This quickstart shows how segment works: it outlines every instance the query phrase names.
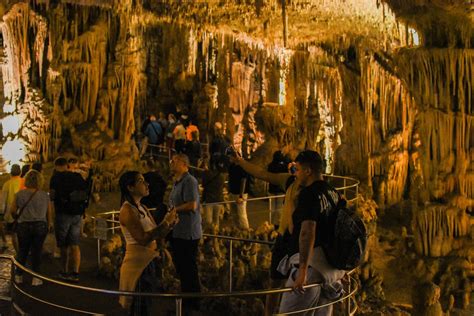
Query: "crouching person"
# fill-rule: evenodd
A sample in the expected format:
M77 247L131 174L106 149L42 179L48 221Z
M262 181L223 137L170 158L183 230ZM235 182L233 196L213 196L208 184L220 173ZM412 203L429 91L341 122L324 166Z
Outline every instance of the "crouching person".
M159 255L155 239L164 238L178 220L176 211L167 212L162 222L157 225L148 209L140 202L142 198L149 194L148 184L140 173L135 171L128 171L121 176L119 182L121 193L121 206L119 218L122 232L126 242L126 248L125 255L120 272L120 291L153 292L157 280L156 259ZM122 307L130 310L130 315L150 315L151 298L147 297L137 297L121 296L119 300Z
M323 177L323 162L321 156L316 152L307 150L300 153L296 159L296 176L303 187L298 198L297 205L292 217L294 227L291 236L289 255L280 262L279 271L283 273L289 273L289 277L286 283L286 287L292 287L294 291L284 293L280 306L280 313L284 313L312 308L338 298L342 293L342 285L340 281L347 271L336 269L329 265L321 247L330 234L325 217L332 209L332 204L327 198L331 198L336 205L339 199L338 193L330 187ZM323 308L303 313L303 315L332 315L332 305ZM314 287L303 289L306 284L320 283L323 285Z

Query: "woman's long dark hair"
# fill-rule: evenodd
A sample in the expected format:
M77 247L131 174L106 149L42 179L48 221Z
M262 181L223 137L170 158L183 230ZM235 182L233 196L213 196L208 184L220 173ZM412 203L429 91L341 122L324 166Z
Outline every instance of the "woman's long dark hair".
M133 186L137 183L137 179L140 174L138 171L127 171L120 177L119 181L119 185L121 193L121 204L122 206L125 201L129 203L136 208L141 216L143 217L147 216L139 208L132 197L132 196L129 191L128 186Z

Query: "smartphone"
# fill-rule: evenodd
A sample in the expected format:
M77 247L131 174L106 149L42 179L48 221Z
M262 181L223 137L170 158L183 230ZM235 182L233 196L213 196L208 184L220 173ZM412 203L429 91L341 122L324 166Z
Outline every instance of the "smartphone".
M295 163L290 163L289 167L288 171L289 169L290 174L294 175L296 172L296 167Z

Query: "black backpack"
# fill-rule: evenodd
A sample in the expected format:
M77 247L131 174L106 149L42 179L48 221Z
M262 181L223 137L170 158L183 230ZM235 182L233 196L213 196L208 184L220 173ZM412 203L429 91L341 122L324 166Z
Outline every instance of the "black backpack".
M365 225L359 216L347 208L347 202L343 199L339 199L337 206L327 192L322 192L326 197L332 206L332 210L326 219L328 236L325 236L324 241L322 246L328 262L332 266L341 270L351 270L359 266L363 261L365 253L367 241L367 234Z

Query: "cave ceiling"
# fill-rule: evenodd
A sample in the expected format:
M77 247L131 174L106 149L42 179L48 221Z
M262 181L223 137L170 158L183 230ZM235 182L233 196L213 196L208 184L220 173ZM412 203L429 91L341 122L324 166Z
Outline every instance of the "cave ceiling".
M288 18L288 47L293 49L310 44L335 46L355 43L369 48L391 50L402 45L399 37L404 35L406 25L412 27L427 39L423 42L429 46L457 46L470 47L473 36L474 6L471 1L457 0L345 0L286 0L286 10ZM150 9L173 20L196 24L202 27L225 29L229 32L242 33L261 40L270 45L283 45L283 25L281 0L270 0L182 1L150 1Z
M410 27L417 31L423 39L422 44L426 46L443 47L470 47L474 37L473 27L474 17L474 6L471 1L461 0L286 0L285 10L288 18L287 29L288 38L287 47L293 49L304 48L310 45L325 46L344 49L354 44L375 50L389 51L405 45L401 39ZM283 35L282 0L273 0L141 0L144 8L150 10L163 19L177 23L191 24L205 31L217 30L242 36L246 36L270 47L284 46ZM102 7L119 12L132 8L136 5L136 1L96 0L34 0L33 3L49 5L59 3ZM0 12L7 6L19 1L3 1L9 4L1 5Z

